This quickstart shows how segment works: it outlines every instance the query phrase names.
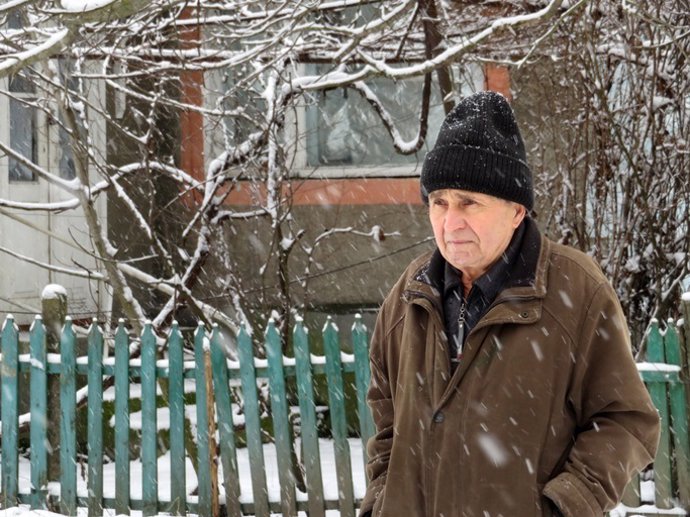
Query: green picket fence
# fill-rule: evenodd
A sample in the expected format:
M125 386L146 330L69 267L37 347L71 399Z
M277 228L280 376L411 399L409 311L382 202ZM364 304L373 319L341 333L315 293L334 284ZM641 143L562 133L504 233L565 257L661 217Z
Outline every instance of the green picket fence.
M158 360L158 343L149 324L141 335L141 357L133 360L129 355L130 337L121 321L114 336L115 359L103 360L104 334L95 323L88 334L88 358L75 358L76 337L69 319L63 329L59 356L47 355L45 331L39 318L30 330L30 354L18 355L19 333L10 316L5 322L1 336L2 481L0 499L4 508L21 503L44 509L49 501L67 515L76 515L76 507L88 507L88 514L101 516L105 507L123 515L138 509L146 516L158 513L213 515L213 492L224 493L226 515L295 515L299 509L312 517L325 515L325 510L338 509L341 515L354 517L359 501L355 498L345 402L344 373L354 374L362 444L375 432L365 400L369 379L367 331L357 317L351 331L353 355L341 353L341 335L330 319L323 331L324 356L311 355L309 335L299 320L293 330L294 357L284 357L276 327L269 323L264 342L266 359L255 359L250 336L243 330L238 337L238 362L226 360L218 328L195 330L195 361L184 362L182 336L176 325L167 340L167 360ZM685 364L678 330L670 323L664 332L653 322L647 342L647 362L638 366L663 422L661 442L654 466L656 506L669 509L676 501L686 508L690 507L690 448L685 377L680 373ZM319 446L314 384L316 374L326 376L335 464L331 479L337 479L337 500L325 497ZM47 432L47 388L50 375L60 377L60 494L48 493ZM269 500L262 435L257 379L266 380L270 396L272 435L276 451L280 485L279 500ZM130 378L141 384L141 439L142 496L135 500L130 493ZM76 411L75 396L79 378L88 380L88 427L87 494L77 494ZM253 501L241 502L238 459L229 385L241 387ZM114 498L104 497L103 385L106 377L114 379L114 457L116 476ZM184 379L195 379L197 466L197 495L191 497L186 482ZM170 420L169 435L170 479L160 480L157 469L158 447L156 387L159 379L166 379ZM20 486L18 474L18 393L30 389L30 485ZM286 386L288 379L296 381L306 493L299 497L293 462L294 447ZM217 487L213 484L210 435L217 421L222 476ZM640 479L635 479L628 489L624 503L633 507L640 505ZM160 483L170 484L170 499L160 501L158 491ZM207 411L207 400L214 395L215 421ZM213 378L206 380L204 363L210 360ZM29 386L22 386L20 372L29 372ZM656 515L635 510L634 515Z
M652 400L659 412L661 421L661 433L659 446L654 463L655 506L660 509L669 509L674 507L677 501L683 509L690 510L690 442L687 392L688 356L683 360L684 352L680 337L682 329L677 328L672 320L669 320L663 333L657 321L652 321L646 343L646 358L648 362L638 364L638 369L650 393ZM629 486L624 497L624 504L633 507L639 506L641 490L639 475ZM635 512L635 515L657 515L641 512Z
M225 511L229 516L254 515L267 517L276 511L288 516L304 510L311 516L325 516L325 510L338 509L343 516L354 516L359 503L354 494L345 400L344 373L354 373L361 440L364 444L373 433L373 424L365 400L369 377L367 330L357 316L351 334L353 355L342 353L339 331L330 318L323 331L324 356L311 355L309 334L300 320L293 329L294 358L283 357L280 337L274 323L269 323L265 337L266 359L255 359L251 338L243 329L238 337L239 362L227 360L217 326L209 332L200 324L194 335L195 361L183 361L183 337L175 324L167 342L167 360L158 360L158 343L149 323L141 334L141 358L129 360L130 337L121 321L115 334L115 360L103 361L104 334L96 323L91 326L88 336L88 361L75 357L76 337L69 318L63 328L59 357L47 357L45 330L38 316L30 331L30 352L27 357L18 355L19 335L11 316L4 323L1 339L2 441L2 484L0 498L3 508L25 503L36 509L59 505L62 514L75 515L77 507L88 507L88 516L102 515L105 507L121 514L140 509L145 516L165 512L179 516L189 512L208 517L213 514L212 428L207 406L208 387L213 391L220 452ZM339 498L328 501L324 494L314 390L314 376L325 375L328 388L328 402ZM48 493L47 396L48 377L54 375L60 378L60 474L59 495ZM271 417L279 473L280 501L270 501L265 470L257 379L266 380L270 395ZM241 385L253 501L240 503L236 442L229 386ZM103 388L105 377L114 378L115 404L115 498L104 498ZM88 378L88 447L87 494L77 494L76 415L76 392L78 375ZM189 496L185 473L184 378L195 378L197 467L197 488L195 496ZM130 378L141 384L141 441L142 497L136 500L130 495ZM158 452L156 387L159 379L168 379L170 480L159 480L157 465ZM298 498L292 458L294 442L289 416L286 379L296 379L299 403L301 440L304 452L304 478L307 495ZM31 483L20 487L18 471L18 392L30 388L30 447ZM158 487L163 482L170 484L170 500L159 500ZM29 372L29 386L20 386L20 372ZM212 379L206 379L204 365L208 358L212 367Z

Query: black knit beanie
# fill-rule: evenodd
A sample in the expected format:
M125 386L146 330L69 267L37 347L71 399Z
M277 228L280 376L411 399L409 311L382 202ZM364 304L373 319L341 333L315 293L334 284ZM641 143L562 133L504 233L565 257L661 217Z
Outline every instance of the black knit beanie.
M428 194L436 190L452 188L487 194L524 205L529 210L533 209L534 199L531 172L527 164L524 146L513 112L505 97L495 92L483 91L464 98L446 117L442 125L434 148L426 154L420 179L422 199L428 205Z

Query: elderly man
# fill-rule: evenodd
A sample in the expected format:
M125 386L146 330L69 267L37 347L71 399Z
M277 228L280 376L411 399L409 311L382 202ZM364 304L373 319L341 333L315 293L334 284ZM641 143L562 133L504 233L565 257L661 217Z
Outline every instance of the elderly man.
M409 266L382 305L371 344L372 382L367 396L378 431L368 444L370 481L360 514L376 517L542 517L546 516L599 517L616 505L631 477L654 459L660 420L634 365L625 318L613 289L596 264L583 253L553 242L541 235L529 213L533 206L533 188L523 144L512 110L502 95L484 91L464 99L446 116L434 149L427 154L421 176L421 193L428 206L437 250L419 257Z

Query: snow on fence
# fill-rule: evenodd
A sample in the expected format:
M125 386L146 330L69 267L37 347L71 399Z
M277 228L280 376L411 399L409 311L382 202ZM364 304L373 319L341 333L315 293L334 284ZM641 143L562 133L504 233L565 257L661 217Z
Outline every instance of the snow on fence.
M1 337L2 441L2 508L28 503L33 508L58 507L63 514L76 516L76 507L88 507L88 515L103 515L103 508L113 508L119 515L140 509L144 515L196 513L205 517L214 513L214 497L224 505L228 516L254 515L268 517L272 511L294 516L299 509L313 516L324 516L327 509L339 509L342 516L354 516L359 503L353 487L353 478L363 480L364 472L353 472L350 450L353 440L348 438L343 373L354 372L362 445L373 433L373 424L365 400L369 377L367 331L358 317L352 328L353 355L341 352L339 331L330 318L323 331L324 356L311 355L308 333L299 320L293 330L294 359L283 356L280 337L274 323L269 323L265 337L266 360L255 358L251 339L243 329L238 336L239 361L227 360L217 326L209 332L200 324L194 335L195 361L184 362L182 335L176 323L168 339L168 360L157 360L157 339L148 323L141 336L141 358L132 359L129 354L130 337L121 321L115 334L115 358L103 361L103 332L95 322L88 333L88 358L75 358L76 337L69 318L63 328L59 354L46 354L46 330L38 316L29 333L30 354L19 354L19 332L10 315L4 323ZM49 377L59 378L60 402L60 484L48 483L47 414ZM316 411L313 377L320 374L326 377L334 459L333 473L322 473ZM267 483L257 379L266 379L269 392L279 487L277 500L268 496L276 490ZM115 403L114 426L114 497L104 496L103 388L106 378L114 380ZM230 386L241 386L252 495L250 502L241 494L235 431L230 396ZM184 381L191 378L195 381L196 415L196 495L189 495L186 472ZM18 440L18 394L28 387L21 385L19 372L30 372L30 483L19 475ZM140 497L130 492L132 478L130 458L130 378L141 384ZM86 488L77 477L76 393L78 375L87 378L88 455ZM166 378L169 413L169 479L160 480L158 469L157 383ZM293 462L294 448L285 379L296 378L306 494L298 490ZM214 486L214 437L217 424L220 454L220 487ZM324 479L337 481L337 492L324 489ZM160 497L160 483L169 484L169 497ZM204 374L209 360L211 365L211 380ZM363 445L352 448L362 451Z
M76 507L88 507L88 515L103 515L103 508L113 508L119 515L142 509L144 516L166 511L178 516L190 512L212 516L214 497L219 494L228 516L255 515L268 517L273 511L292 516L300 509L312 517L325 515L325 510L337 508L342 516L354 516L358 502L352 481L364 479L361 457L354 470L350 450L354 440L348 439L343 373L354 372L361 441L356 449L361 451L374 430L365 399L369 378L367 331L358 318L352 328L353 355L341 353L339 331L330 320L323 330L324 356L311 355L307 331L299 321L293 329L294 358L283 356L277 329L270 323L265 338L266 359L255 358L250 337L243 330L238 337L239 362L226 359L218 329L199 326L194 336L195 361L183 362L182 334L175 325L167 343L168 359L157 361L157 341L149 324L141 335L141 357L133 360L129 355L130 337L121 321L115 334L115 358L103 361L103 334L98 325L92 325L88 337L88 358L75 358L76 338L69 318L63 329L59 356L46 353L46 331L38 317L30 332L30 354L18 355L19 335L12 318L8 316L1 334L2 442L2 505L7 508L22 502L41 509L49 502L68 515L76 515ZM643 482L635 478L626 491L624 508L636 507L635 515L657 515L655 508L690 507L690 439L688 435L687 356L672 321L663 333L653 321L646 344L647 362L637 364L663 422L660 446L654 465L654 507L640 507ZM59 378L60 400L60 486L49 485L47 462L47 392L50 377ZM75 405L78 375L88 379L88 448L86 488L77 476ZM106 377L114 381L114 496L104 494L103 388ZM197 463L196 494L190 496L186 473L184 379L195 383ZM18 393L28 387L21 385L19 372L30 372L30 482L19 476L18 445ZM334 462L323 461L324 441L318 438L313 375L327 377ZM169 414L169 472L164 480L159 475L156 385L166 378ZM289 420L286 379L296 378L306 491L298 490L293 459L295 442ZM140 477L132 477L130 458L130 378L141 384L141 430ZM270 396L276 475L267 477L268 463L262 436L257 379L266 379ZM240 450L236 443L229 387L239 385L242 390L247 448ZM221 487L213 483L215 423L219 436ZM141 493L130 493L131 482L141 481ZM204 364L210 360L212 379L206 379ZM241 475L239 459L250 464ZM162 498L159 484L170 484Z

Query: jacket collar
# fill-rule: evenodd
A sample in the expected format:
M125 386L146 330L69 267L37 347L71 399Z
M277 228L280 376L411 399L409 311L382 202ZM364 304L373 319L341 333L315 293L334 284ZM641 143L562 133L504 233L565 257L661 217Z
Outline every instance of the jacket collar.
M511 265L508 278L506 283L496 300L508 297L531 298L543 298L546 293L547 256L550 250L549 241L540 232L535 222L531 218L527 217L524 222L524 233L519 251ZM439 250L435 250L419 258L417 262L421 262L410 276L405 288L406 298L411 299L418 295L424 296L440 307L442 290L442 284L446 262Z

